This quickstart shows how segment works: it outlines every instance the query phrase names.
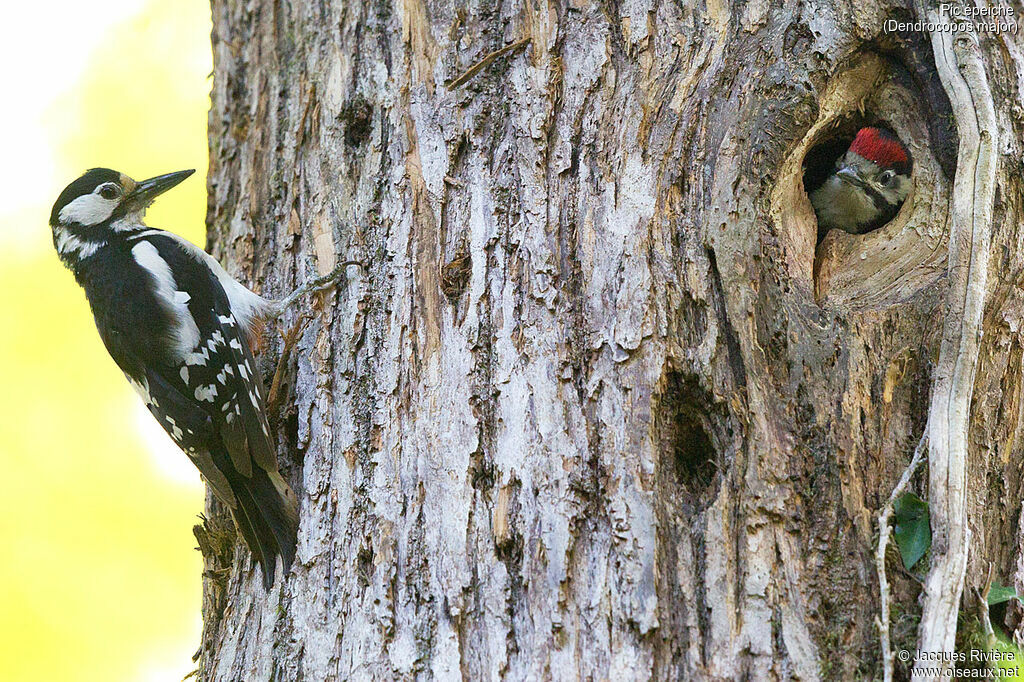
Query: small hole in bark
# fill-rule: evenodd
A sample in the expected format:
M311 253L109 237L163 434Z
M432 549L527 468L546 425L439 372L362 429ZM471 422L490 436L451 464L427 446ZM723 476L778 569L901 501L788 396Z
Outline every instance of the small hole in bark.
M472 259L467 250L461 252L441 268L441 286L442 290L451 303L455 303L464 292L472 271Z
M371 131L371 127L373 110L370 104L365 99L357 98L344 106L338 116L345 123L345 138L346 144L352 147L356 147L360 145L368 138Z
M657 423L662 449L662 470L671 474L670 489L667 493L676 497L684 510L698 511L706 507L713 498L719 469L719 458L713 435L711 419L709 415L711 408L709 396L698 384L694 378L674 372L668 376L664 395L661 400Z
M360 585L364 589L369 585L374 569L374 553L372 547L361 546L357 556L357 578Z
M677 478L687 489L698 493L707 489L711 482L715 473L714 458L715 452L709 436L692 414L682 410L677 416L676 431L676 439L674 450L675 471Z
M491 490L495 484L495 468L493 462L487 459L483 449L479 447L471 456L469 475L472 487L477 490L484 492Z

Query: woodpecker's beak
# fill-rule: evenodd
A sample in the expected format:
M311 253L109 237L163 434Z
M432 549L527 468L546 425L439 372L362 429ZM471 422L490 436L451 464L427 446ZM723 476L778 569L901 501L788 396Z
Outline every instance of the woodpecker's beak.
M854 167L846 165L841 167L837 170L836 175L839 179L848 183L856 187L865 187L866 183L860 176Z
M190 169L157 176L140 182L135 187L125 198L125 202L133 210L145 209L154 201L156 197L177 185L194 173L195 169Z

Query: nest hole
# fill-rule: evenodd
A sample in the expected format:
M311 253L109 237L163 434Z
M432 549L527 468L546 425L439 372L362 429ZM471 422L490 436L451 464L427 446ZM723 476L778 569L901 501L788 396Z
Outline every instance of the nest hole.
M894 131L895 126L882 118L859 115L845 118L822 135L823 139L812 144L804 158L802 179L804 191L810 202L810 194L820 187L833 172L837 163L850 147L858 131L864 127L876 127ZM860 234L865 234L884 227L894 219L902 205L875 224L869 226ZM818 225L815 246L820 245L827 233Z
M676 436L673 449L675 476L680 483L689 491L699 495L710 487L717 469L715 465L715 450L710 438L694 414L686 410L678 412L675 426Z
M805 286L819 306L853 309L879 309L907 300L940 279L945 271L950 174L942 160L947 156L950 135L933 125L933 113L943 110L929 89L923 88L922 66L910 72L900 61L868 52L848 61L821 91L817 118L781 166L771 198L772 218L781 229L783 254L798 286ZM913 160L912 185L909 194L899 207L856 235L835 229L823 232L809 197L834 171L836 163L846 152L859 130L867 125L891 130L909 150Z

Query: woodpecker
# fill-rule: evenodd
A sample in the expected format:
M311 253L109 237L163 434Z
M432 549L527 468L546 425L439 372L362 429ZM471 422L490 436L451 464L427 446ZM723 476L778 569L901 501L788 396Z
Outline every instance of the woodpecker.
M847 151L837 162L834 170L821 186L811 192L810 199L817 215L819 239L830 229L837 229L854 234L861 234L881 226L893 218L908 195L912 185L911 176L913 164L909 149L891 132L883 128L865 127L860 129Z
M279 472L264 403L264 390L251 353L250 337L261 322L278 316L302 294L330 285L341 269L308 283L281 300L270 300L254 293L229 275L213 257L176 234L146 226L142 217L155 198L192 175L193 169L172 173L137 182L113 169L93 168L67 186L55 201L50 218L54 245L60 259L83 287L105 348L162 427L195 464L216 496L230 509L237 527L262 570L264 586L269 591L274 581L277 556L281 556L286 576L295 557L298 520L296 496Z

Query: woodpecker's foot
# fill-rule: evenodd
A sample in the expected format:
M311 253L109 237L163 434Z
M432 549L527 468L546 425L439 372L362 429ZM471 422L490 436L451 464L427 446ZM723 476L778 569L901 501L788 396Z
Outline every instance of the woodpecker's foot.
M334 287L345 275L348 267L352 265L362 266L362 262L349 260L340 263L328 274L308 281L283 298L276 302L274 317L279 316L300 298L309 293L314 293Z
M283 345L281 354L276 367L268 394L267 406L268 412L276 421L280 421L281 402L284 398L282 389L285 373L289 364L292 353L303 329L313 318L312 314L306 312L301 315L291 329L286 332L281 331Z

